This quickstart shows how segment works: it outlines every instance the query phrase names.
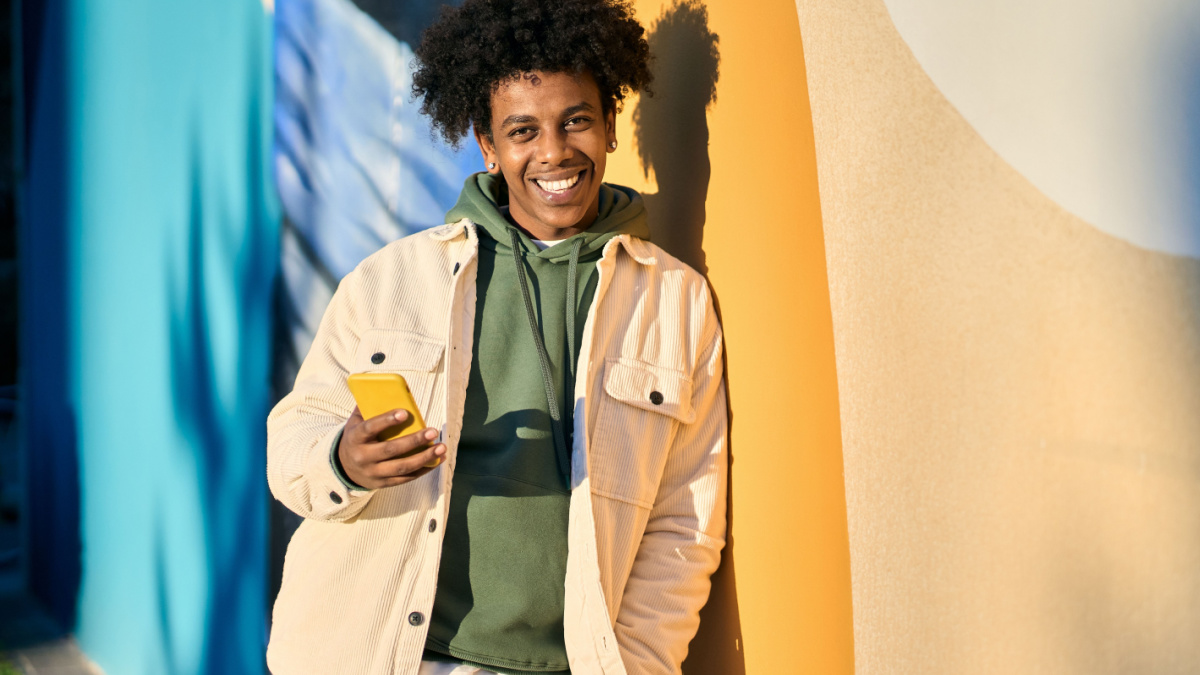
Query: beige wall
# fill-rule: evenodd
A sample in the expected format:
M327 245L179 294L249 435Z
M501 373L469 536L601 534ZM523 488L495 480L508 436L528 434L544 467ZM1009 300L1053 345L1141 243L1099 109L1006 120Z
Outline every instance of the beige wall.
M1148 252L1104 234L1055 205L996 155L934 87L893 27L882 0L797 0L811 108L834 332L851 561L855 662L861 673L1194 673L1200 665L1200 388L1200 264L1195 260Z

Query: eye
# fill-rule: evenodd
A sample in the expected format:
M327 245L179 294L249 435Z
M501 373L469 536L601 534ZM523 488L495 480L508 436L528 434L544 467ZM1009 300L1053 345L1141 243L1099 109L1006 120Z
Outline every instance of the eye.
M530 137L534 133L534 129L531 127L519 127L512 130L508 133L508 138L515 140L525 140Z
M587 129L592 121L592 118L585 116L577 116L569 119L564 123L564 126L570 129Z

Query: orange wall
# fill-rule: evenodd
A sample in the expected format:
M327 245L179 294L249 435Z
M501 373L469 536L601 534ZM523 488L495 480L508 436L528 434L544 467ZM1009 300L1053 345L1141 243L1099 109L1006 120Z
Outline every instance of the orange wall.
M606 178L647 192L655 240L680 257L708 273L722 313L727 343L728 379L732 410L731 541L685 671L691 675L787 672L849 673L854 670L849 557L834 346L811 118L799 27L794 4L787 0L758 1L752 7L729 0L713 0L705 5L643 0L635 3L640 21L649 28L656 59L656 97L629 100L618 122L621 149L611 157ZM717 35L720 60L715 102L704 108L711 79L711 34ZM641 147L634 138L640 126Z

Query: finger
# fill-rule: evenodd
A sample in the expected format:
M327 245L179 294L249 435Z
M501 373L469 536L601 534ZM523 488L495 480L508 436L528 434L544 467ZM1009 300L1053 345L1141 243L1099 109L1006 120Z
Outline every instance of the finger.
M344 425L339 446L344 445L349 441L352 441L358 438L358 430L363 421L361 414L357 406L355 406Z
M380 487L390 487L407 483L421 477L434 470L437 467L424 467L414 472L403 476L394 476L380 481Z
M364 419L357 404L353 409L344 428L343 440L352 440L357 441Z
M397 458L418 449L434 440L438 437L438 431L432 427L396 438L379 444L377 451L378 462Z
M388 480L392 478L405 476L416 477L423 475L436 466L427 466L445 457L447 447L443 444L437 444L408 456L380 463L375 466L377 479Z
M366 420L357 429L359 443L367 443L374 442L379 434L389 428L403 423L408 419L409 413L403 409L395 409Z

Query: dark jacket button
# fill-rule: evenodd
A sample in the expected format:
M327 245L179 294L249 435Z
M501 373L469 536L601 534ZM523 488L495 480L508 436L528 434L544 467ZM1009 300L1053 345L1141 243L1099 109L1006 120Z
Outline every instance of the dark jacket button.
M660 392L656 391L652 391L649 396L650 400L654 405L659 405L664 401L663 396Z
M424 621L424 617L422 613L418 612L412 612L408 618L409 623L414 626L418 626L422 625Z
M428 530L430 533L435 532L437 528L437 524L436 519L431 519L428 524Z
M329 493L330 500L337 504L341 504L343 501L342 497L335 491Z
M378 352L372 355L371 360L373 364L381 364L385 360L385 356L382 352Z
M460 267L460 265L457 261L454 265L454 266L452 274L456 274Z

